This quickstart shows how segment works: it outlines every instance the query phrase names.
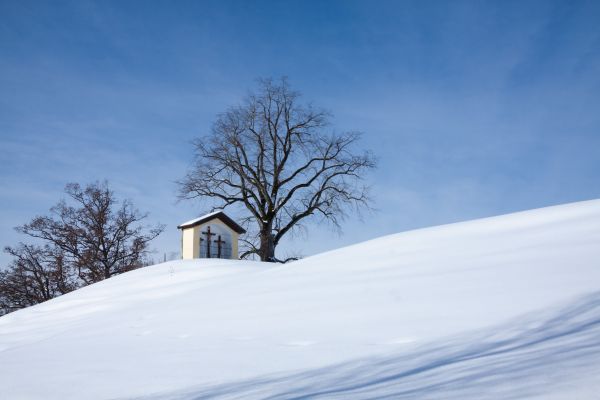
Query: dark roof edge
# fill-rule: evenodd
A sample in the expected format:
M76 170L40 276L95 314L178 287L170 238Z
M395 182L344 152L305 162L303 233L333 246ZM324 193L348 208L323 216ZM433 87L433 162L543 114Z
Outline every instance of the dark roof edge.
M190 224L183 224L176 227L179 229L188 228L200 225L214 219L218 219L222 221L226 225L239 234L247 233L245 229L244 229L232 219L228 216L222 211L217 213L216 213L200 219Z

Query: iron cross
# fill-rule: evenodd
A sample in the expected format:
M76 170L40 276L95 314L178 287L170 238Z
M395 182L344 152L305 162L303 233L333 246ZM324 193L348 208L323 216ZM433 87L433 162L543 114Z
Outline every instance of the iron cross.
M210 226L208 226L206 232L201 232L201 233L206 235L207 237L207 241L206 239L207 245L207 252L206 256L207 258L211 258L211 250L210 252L211 246L211 236L217 235L215 233L211 233Z
M224 242L226 241L221 240L221 235L218 235L218 239L213 242L217 243L218 258L221 258L222 252L222 244L226 243Z

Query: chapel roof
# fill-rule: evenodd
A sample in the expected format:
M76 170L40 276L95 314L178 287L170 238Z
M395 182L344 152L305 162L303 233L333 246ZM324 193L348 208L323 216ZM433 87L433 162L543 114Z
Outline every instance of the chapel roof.
M185 222L181 224L176 228L180 229L189 228L205 223L214 219L218 219L226 225L237 233L242 234L247 231L244 229L232 219L228 216L222 211L215 211L189 221Z

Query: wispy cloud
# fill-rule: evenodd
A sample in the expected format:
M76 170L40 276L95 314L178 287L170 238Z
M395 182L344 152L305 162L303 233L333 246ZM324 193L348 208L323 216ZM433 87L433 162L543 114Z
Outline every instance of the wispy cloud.
M380 159L380 169L370 177L379 211L363 220L349 218L339 238L315 226L305 239L285 242L283 249L308 254L401 230L600 196L600 115L597 111L600 104L600 6L593 2L453 3L379 3L377 8L362 2L267 3L253 2L152 4L141 8L132 3L88 1L30 5L8 1L0 4L0 166L0 244L7 245L20 239L11 228L48 209L61 197L65 182L108 179L121 197L127 197L169 228L154 244L160 253L179 249L177 223L205 210L197 203L176 203L174 181L183 175L192 158L189 140L209 130L216 114L239 101L257 76L289 75L294 86L305 93L305 98L334 112L336 130L364 130L364 146L373 149Z

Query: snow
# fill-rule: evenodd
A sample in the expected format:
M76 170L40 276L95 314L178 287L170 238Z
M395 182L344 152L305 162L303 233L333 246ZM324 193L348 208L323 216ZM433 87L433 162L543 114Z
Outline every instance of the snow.
M0 318L0 399L143 399L266 398L523 399L596 399L600 386L600 200L595 200L395 234L280 266L246 261L202 260L168 262L123 274L45 303Z
M181 227L185 227L189 225L192 225L201 220L202 220L206 219L223 212L222 210L218 210L201 216L191 220L185 222L179 225Z

